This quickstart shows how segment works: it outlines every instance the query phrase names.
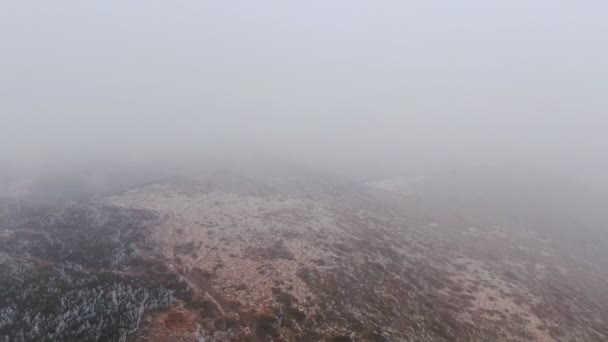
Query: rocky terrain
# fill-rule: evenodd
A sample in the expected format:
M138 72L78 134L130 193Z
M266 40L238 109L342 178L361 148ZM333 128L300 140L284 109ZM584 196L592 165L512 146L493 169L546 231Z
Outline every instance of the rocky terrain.
M476 194L469 197L443 183L442 197L431 187L417 187L400 179L357 183L326 175L306 174L261 176L219 172L152 182L85 201L58 206L6 200L2 205L0 220L0 340L7 341L491 341L608 341L608 264L600 235L586 232L587 227L573 218L570 229L552 230L547 227L569 216L563 212L551 213L561 219L552 221L532 220L531 205L520 199L495 203ZM562 232L578 231L596 237L583 243ZM513 217L510 205L520 203L513 211L527 216Z

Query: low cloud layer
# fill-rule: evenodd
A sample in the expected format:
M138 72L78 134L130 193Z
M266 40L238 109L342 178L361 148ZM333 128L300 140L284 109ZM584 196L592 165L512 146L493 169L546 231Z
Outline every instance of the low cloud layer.
M106 1L93 4L73 1L3 3L0 18L0 75L0 162L8 168L41 168L97 161L130 162L177 162L202 158L236 158L261 155L339 170L375 169L382 172L412 168L511 163L525 163L566 170L585 178L602 177L607 168L605 129L608 125L608 49L603 42L608 34L608 24L604 19L608 6L603 1L515 1L496 3L469 0L456 3L387 1L215 2Z

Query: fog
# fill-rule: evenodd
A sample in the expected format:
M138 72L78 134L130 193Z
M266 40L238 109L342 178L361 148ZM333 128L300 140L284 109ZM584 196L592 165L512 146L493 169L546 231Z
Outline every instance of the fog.
M453 3L434 1L219 1L105 1L96 3L73 1L32 1L4 2L0 7L0 161L3 170L49 170L87 165L152 163L173 167L214 159L274 158L351 175L399 174L407 171L491 165L522 165L565 173L589 184L606 184L607 165L608 89L608 22L604 19L608 6L605 1L460 1Z
M374 341L608 341L608 4L606 0L415 1L401 0L198 0L0 1L0 341L58 341L314 341L337 342Z

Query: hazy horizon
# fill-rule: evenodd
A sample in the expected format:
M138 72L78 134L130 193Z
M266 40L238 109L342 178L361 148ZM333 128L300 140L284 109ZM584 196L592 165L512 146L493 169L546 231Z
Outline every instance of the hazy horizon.
M608 184L605 129L608 125L608 48L602 42L608 34L608 24L603 18L608 6L605 2L517 1L502 4L467 0L452 4L433 2L378 2L348 1L295 3L274 1L237 3L112 1L88 4L72 1L5 3L0 22L3 51L0 57L1 89L0 162L8 169L49 169L107 162L138 164L168 162L178 164L197 159L275 158L346 173L364 169L380 173L398 173L408 169L519 164L564 172L588 181Z

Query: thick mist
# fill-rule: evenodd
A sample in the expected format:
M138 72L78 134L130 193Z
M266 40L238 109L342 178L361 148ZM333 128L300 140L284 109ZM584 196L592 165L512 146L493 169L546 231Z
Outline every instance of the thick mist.
M399 0L236 0L232 1L158 0L16 0L0 2L0 342L109 341L242 341L246 342L465 341L608 341L608 43L608 0L417 1Z
M607 113L608 47L603 43L608 32L605 16L608 7L604 1L542 1L489 2L481 1L440 2L366 1L259 2L141 1L109 1L90 3L71 1L33 1L4 3L0 12L0 117L0 162L4 173L76 168L91 165L137 164L181 168L211 159L274 158L358 176L397 174L410 170L444 169L488 165L522 165L565 173L591 184L606 183Z

